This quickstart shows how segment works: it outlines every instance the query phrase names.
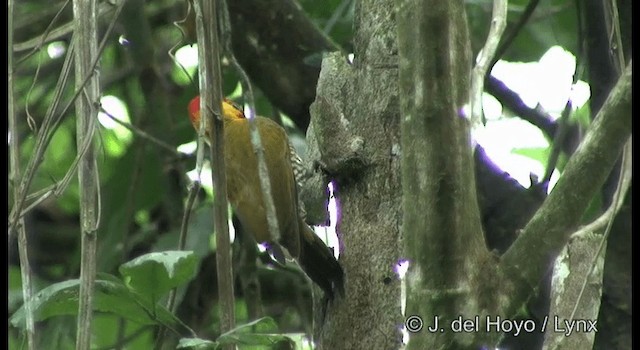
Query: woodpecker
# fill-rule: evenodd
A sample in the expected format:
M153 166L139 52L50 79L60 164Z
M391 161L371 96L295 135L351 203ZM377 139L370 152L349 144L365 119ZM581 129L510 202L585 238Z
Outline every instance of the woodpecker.
M290 143L285 130L273 120L257 115L255 122L259 131L270 182L279 230L279 237L272 237L269 230L257 164L257 158L250 140L249 123L242 110L231 101L225 98L222 102L222 110L224 125L224 149L228 200L243 227L250 232L258 243L265 243L274 248L274 255L281 263L285 260L279 252L279 245L283 246L298 263L306 274L332 299L336 291L343 295L343 270L331 251L307 224L304 220L304 209L298 195L298 191L304 171L300 159ZM188 108L190 120L196 131L200 126L200 97L196 96L191 101ZM211 141L210 127L206 125L206 139L209 146Z

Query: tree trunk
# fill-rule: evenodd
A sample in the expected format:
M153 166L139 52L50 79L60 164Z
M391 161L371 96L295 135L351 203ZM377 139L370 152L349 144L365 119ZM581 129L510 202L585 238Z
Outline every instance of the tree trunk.
M398 3L397 12L392 1L362 1L356 6L353 60L335 53L324 58L315 99L310 111L312 118L308 133L309 155L325 177L335 180L339 215L337 229L341 244L340 261L345 271L345 295L321 306L316 324L316 341L321 349L396 349L402 346L403 307L402 282L397 272L398 261L408 259L406 316L417 315L425 321L421 332L409 335L409 348L461 349L497 345L506 331L499 326L525 325L539 331L540 325L518 313L537 287L551 261L565 244L599 183L603 181L628 134L626 114L617 119L612 111L625 110L629 107L630 71L621 83L602 121L593 127L582 148L570 162L556 189L502 258L488 254L483 237L476 195L472 153L464 107L468 98L468 80L471 63L463 2ZM588 183L580 172L597 161L599 168L591 171L592 178ZM441 330L429 331L436 317ZM578 193L569 197L571 183ZM601 160L608 151L611 157ZM587 154L600 156L593 160Z
M316 343L323 349L398 349L401 345L400 280L395 270L400 254L399 242L401 213L400 150L396 27L394 17L390 15L395 11L393 0L379 1L362 1L357 3L355 18L355 56L352 63L338 53L324 58L318 85L316 99L311 108L310 138L317 140L317 144L310 144L310 154L317 154L325 172L336 180L336 195L339 207L338 233L341 243L340 260L345 272L345 296L331 302L326 309L324 322L316 332Z

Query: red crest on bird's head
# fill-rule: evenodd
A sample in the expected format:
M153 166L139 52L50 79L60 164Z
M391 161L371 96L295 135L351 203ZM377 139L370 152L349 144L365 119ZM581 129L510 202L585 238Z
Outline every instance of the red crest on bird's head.
M244 113L242 111L234 102L226 98L224 98L222 102L222 110L225 119L245 119ZM200 96L198 95L191 100L188 106L189 116L192 124L197 131L200 126Z
M190 119L192 124L197 131L199 129L200 119L200 96L198 95L191 100L188 106L189 116Z

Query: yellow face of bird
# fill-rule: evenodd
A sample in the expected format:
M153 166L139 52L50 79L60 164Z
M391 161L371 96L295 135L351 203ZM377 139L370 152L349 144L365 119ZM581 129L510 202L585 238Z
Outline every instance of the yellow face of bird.
M225 120L232 120L245 119L243 112L235 103L225 97L222 102L222 109L223 115ZM196 131L200 129L200 96L197 96L191 100L188 107L189 115L190 120L192 124ZM207 134L207 138L209 133L208 129L206 126Z

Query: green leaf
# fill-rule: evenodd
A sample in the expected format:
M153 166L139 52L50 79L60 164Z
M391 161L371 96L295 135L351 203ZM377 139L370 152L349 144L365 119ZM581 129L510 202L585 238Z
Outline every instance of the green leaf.
M213 250L214 247L209 240L213 237L211 233L214 226L213 217L210 206L201 206L193 211L191 218L188 225L188 229L189 235L186 236L185 249L193 252L198 258L202 259L209 255ZM157 251L162 251L174 249L179 235L179 228L175 228L166 235L159 237L154 245L152 250Z
M92 323L93 334L92 337L92 348L97 349L115 349L114 345L118 343L121 344L123 349L152 349L154 345L154 326L143 325L132 322L122 322L122 318L116 315L107 313L95 313Z
M559 155L556 165L556 169L560 172L560 175L564 170L569 159L570 159L567 155L566 153L562 152Z
M216 340L220 345L228 344L251 345L258 345L271 346L278 342L291 340L287 336L280 334L275 334L278 330L277 323L271 318L265 317L260 319L259 319L235 328L230 331L223 334Z
M9 312L16 310L22 302L22 280L20 268L15 266L10 266L8 270L8 308Z
M601 214L603 206L603 201L602 194L597 193L590 201L588 206L581 218L581 224L587 224L591 222L597 218Z
M530 148L514 148L512 151L513 154L521 155L530 158L539 162L544 166L545 166L548 160L550 153L550 147L532 147Z
M172 289L189 281L195 276L197 263L197 259L194 253L190 251L165 251L159 252L149 253L134 259L120 266L120 272L129 286L143 296L149 301L155 304L163 295Z
M143 325L161 324L173 329L188 329L174 316L162 306L153 304L133 291L129 290L123 283L113 279L111 280L95 280L93 311L111 313ZM77 315L80 283L78 279L74 279L53 284L37 293L32 302L32 306L35 321L41 321L54 316L69 315ZM24 305L10 317L10 322L14 327L25 328L25 314Z
M189 349L198 350L215 349L217 348L217 344L208 340L197 338L183 338L179 340L179 344L177 345L176 349Z
M52 137L50 145L45 152L46 161L51 168L62 172L60 165L62 163L69 163L73 160L73 156L69 149L73 149L75 147L74 140L70 127L68 127L68 123L62 127L58 128Z
M584 130L588 129L591 122L591 113L589 101L588 101L572 113L571 118L572 121L577 121Z

